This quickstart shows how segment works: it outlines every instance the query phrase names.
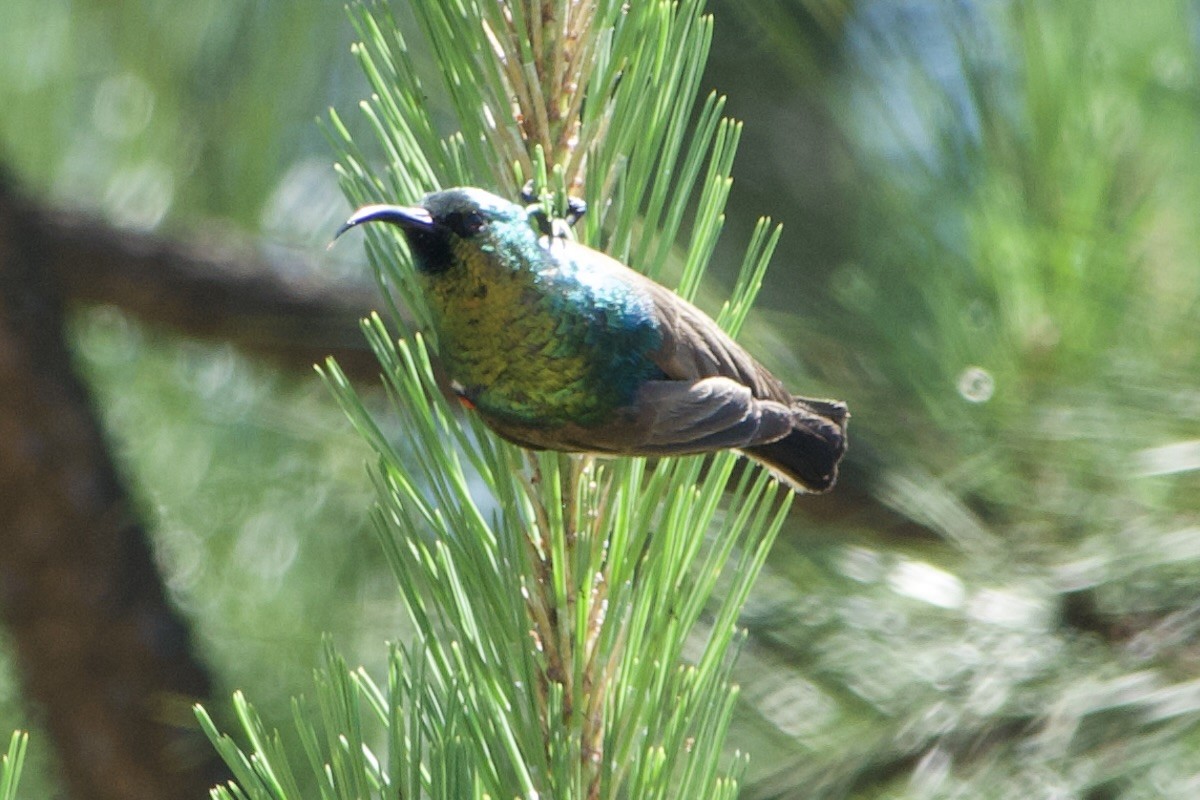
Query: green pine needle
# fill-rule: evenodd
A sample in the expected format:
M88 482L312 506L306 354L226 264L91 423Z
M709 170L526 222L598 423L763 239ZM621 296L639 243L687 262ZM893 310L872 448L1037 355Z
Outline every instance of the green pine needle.
M18 784L23 767L28 744L28 733L20 731L15 731L12 736L6 753L0 757L0 800L16 800Z

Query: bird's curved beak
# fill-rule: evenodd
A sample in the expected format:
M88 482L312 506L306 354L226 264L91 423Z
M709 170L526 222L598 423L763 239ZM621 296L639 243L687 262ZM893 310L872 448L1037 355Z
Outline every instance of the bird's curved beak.
M374 222L388 222L399 226L406 231L431 230L436 226L430 213L424 208L417 206L400 206L381 204L372 204L358 209L337 231L334 236L335 240L348 230L363 223Z

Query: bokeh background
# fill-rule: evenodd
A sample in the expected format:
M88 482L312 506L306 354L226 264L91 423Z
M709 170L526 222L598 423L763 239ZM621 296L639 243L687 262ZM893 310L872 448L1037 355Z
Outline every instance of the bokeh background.
M1200 791L1200 8L1183 0L958 0L715 1L716 41L706 81L746 123L709 309L718 302L758 215L784 222L783 241L744 340L797 391L846 398L854 412L852 450L838 491L800 502L746 611L751 636L736 673L744 696L731 742L752 755L746 798L1196 798ZM232 240L291 280L316 281L327 293L358 297L371 286L358 248L324 249L345 211L319 120L332 105L348 119L365 89L349 49L353 34L340 4L321 1L162 3L5 0L0 17L0 165L36 203L93 213L114 226L220 250ZM239 688L283 727L291 695L305 692L326 631L349 660L377 669L404 625L395 589L365 522L371 495L363 447L316 376L215 336L183 336L168 319L148 322L113 304L77 303L69 316L70 345L153 544L156 562L222 699ZM32 760L22 796L59 797L62 753L54 754L0 635L0 730L32 728Z

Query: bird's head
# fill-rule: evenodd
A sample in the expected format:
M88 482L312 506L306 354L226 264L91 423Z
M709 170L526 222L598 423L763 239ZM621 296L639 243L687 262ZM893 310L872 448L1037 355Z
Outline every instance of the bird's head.
M337 232L335 238L351 228L367 222L387 222L400 227L410 247L418 270L426 274L434 275L444 271L469 254L487 251L500 254L511 253L517 248L537 247L537 235L531 225L525 208L481 189L462 187L429 193L416 206L370 205L358 209Z

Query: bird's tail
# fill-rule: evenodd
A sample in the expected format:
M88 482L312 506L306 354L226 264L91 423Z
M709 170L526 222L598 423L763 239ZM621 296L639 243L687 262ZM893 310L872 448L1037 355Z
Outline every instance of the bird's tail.
M795 414L792 431L782 438L767 444L745 448L742 452L766 466L787 483L804 492L821 493L830 490L836 481L838 464L846 448L846 431L849 414L846 404L840 402L794 397L792 403Z

